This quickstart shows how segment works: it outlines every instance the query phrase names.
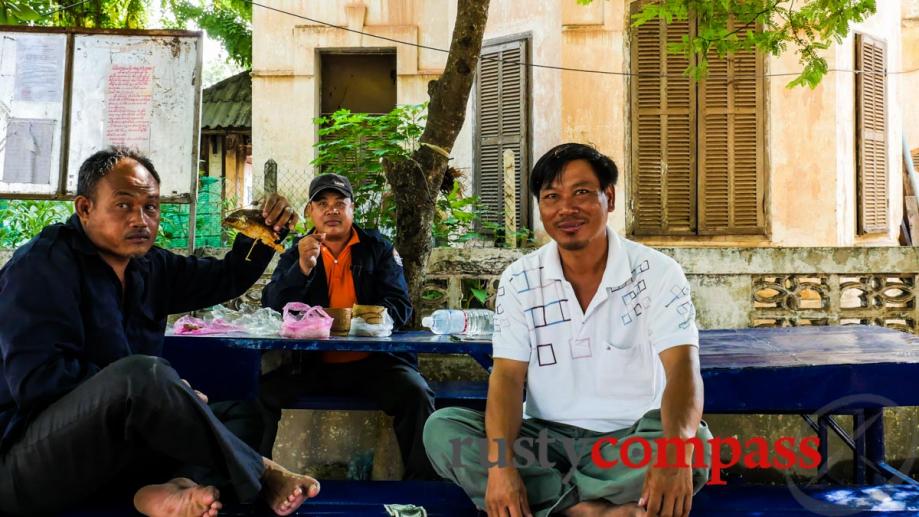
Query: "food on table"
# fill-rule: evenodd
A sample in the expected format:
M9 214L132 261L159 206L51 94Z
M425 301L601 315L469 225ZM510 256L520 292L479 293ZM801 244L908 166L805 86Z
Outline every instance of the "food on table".
M384 322L384 316L386 312L386 308L382 306L368 305L362 305L354 304L351 310L352 318L362 318L367 323L372 325L383 324Z

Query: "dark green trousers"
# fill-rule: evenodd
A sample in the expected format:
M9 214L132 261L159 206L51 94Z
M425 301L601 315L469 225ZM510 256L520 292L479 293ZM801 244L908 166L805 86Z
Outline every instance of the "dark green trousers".
M523 419L517 445L512 445L520 474L527 489L529 505L535 516L543 517L561 511L582 501L605 500L617 505L638 501L647 471L657 460L657 445L654 440L663 436L659 409L649 412L629 428L607 433L591 431L568 425L536 419ZM483 509L488 469L484 413L464 408L454 407L437 411L428 419L424 432L424 442L427 453L437 473L459 485L479 508ZM710 465L712 435L704 421L696 434L704 445L704 465ZM710 468L693 468L694 492L698 492L707 482ZM615 465L594 460L592 453L596 443L602 438L616 438L617 444L604 442L597 451L605 462L616 461ZM622 443L630 437L642 438L648 449L638 442L630 444L627 451L621 451ZM636 467L646 455L651 460L643 467ZM622 460L622 453L627 456L632 466L627 466Z

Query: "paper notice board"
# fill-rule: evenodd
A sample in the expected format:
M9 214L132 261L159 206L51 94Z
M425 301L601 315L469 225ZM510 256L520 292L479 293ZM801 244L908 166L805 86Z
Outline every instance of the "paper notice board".
M65 34L19 33L1 33L0 38L0 192L12 192L28 194L50 195L58 192L61 160L62 119L64 104L64 72L67 38Z
M161 178L161 196L175 200L190 200L197 171L200 92L201 88L201 41L198 33L157 31L135 31L96 33L75 30L52 33L0 31L0 195L9 194L63 197L75 193L79 166L91 154L110 145L122 145L134 148L149 156Z

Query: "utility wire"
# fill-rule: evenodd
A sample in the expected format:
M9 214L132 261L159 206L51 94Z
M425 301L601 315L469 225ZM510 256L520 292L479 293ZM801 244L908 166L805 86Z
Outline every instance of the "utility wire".
M413 42L409 42L345 27L266 5L254 0L243 0L251 5L321 25L397 44L448 54L449 50ZM589 69L530 63L525 63L520 61L503 59L485 55L480 55L480 60L534 68L573 72L618 76L657 78L680 78L687 77L683 74L658 74L623 72ZM919 68L904 71L886 72L865 72L861 70L841 69L827 69L827 73L836 72L871 75L892 75L907 74L919 71ZM748 78L798 76L801 72L786 72L760 75L739 73L732 75L732 80ZM91 0L83 0L45 14L41 17L46 17L83 4ZM715 82L710 79L705 79L710 82Z
M411 42L404 41L384 36L372 34L347 27L334 24L266 5L254 0L244 0L251 5L328 27L337 29L398 44L449 54L449 50ZM516 60L509 60L483 55L479 57L483 61L490 61L513 65L544 69L618 76L674 78L686 77L682 74L655 74L609 71L520 62ZM761 75L745 74L735 74L732 78L743 78L795 76L800 75L800 72L787 72ZM883 74L880 72L864 72L860 70L838 69L830 69L826 72L864 73L868 75ZM919 67L911 70L892 72L884 72L883 75L890 75L905 74L919 71Z

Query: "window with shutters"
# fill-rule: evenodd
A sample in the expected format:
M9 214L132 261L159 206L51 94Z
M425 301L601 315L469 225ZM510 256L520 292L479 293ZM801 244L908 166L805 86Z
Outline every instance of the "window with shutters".
M515 191L516 229L531 227L527 181L529 168L528 123L528 75L526 66L521 66L527 61L527 44L525 38L496 44L485 44L478 64L475 84L474 139L475 150L474 171L475 192L486 210L480 216L481 220L504 225L505 215L503 155L506 150L513 151L515 158Z
M888 231L888 190L886 79L886 49L884 43L863 34L856 34L856 70L862 71L856 75L856 113L858 228L860 234Z
M764 136L765 129L763 59L751 50L720 58L715 53L709 57L709 72L706 80L694 81L683 73L695 59L668 52L668 45L679 42L696 30L696 22L675 20L668 24L656 20L632 29L631 41L631 179L632 233L638 235L689 235L760 234L765 232L764 193L765 187ZM636 13L643 3L635 2L631 6Z

